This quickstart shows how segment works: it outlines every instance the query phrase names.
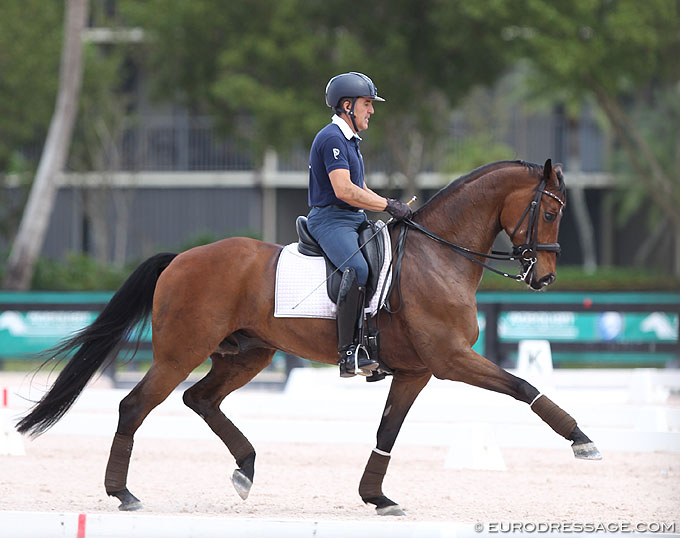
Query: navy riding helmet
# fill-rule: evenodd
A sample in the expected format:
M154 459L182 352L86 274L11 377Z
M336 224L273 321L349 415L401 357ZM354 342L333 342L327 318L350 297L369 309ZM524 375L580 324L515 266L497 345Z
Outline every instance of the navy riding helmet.
M333 109L337 109L342 98L352 98L353 102L359 97L363 97L370 98L376 101L386 101L377 95L377 88L369 77L363 74L356 72L349 72L332 77L326 86L325 97L327 106Z

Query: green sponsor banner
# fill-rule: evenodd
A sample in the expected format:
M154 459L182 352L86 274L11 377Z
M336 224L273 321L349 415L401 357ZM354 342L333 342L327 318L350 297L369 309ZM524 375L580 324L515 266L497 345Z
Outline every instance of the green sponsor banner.
M40 352L53 346L61 340L91 323L97 316L98 312L82 311L30 311L26 312L10 311L2 311L0 315L0 356L15 356Z
M597 313L512 311L500 313L498 321L499 338L503 342L513 342L526 339L546 339L556 342L591 342L612 341L626 343L675 343L678 338L678 315L670 313L629 313L609 312ZM47 349L93 322L98 313L89 311L5 311L0 313L0 356L17 356L36 353ZM485 315L480 312L477 317L480 335L472 349L483 355L485 351L484 340L486 325ZM150 328L146 329L143 340L151 341Z
M64 339L92 323L99 313L95 311L13 311L0 311L0 356L9 357L20 357L27 354L34 354L49 349ZM150 341L151 336L149 327L143 335L143 340ZM133 338L137 335L133 333Z
M597 342L608 341L626 343L673 343L678 341L678 315L674 313L656 312L575 312L549 311L545 312L523 311L501 312L498 319L498 329L499 339L503 342L512 342L527 339L545 339L557 342Z

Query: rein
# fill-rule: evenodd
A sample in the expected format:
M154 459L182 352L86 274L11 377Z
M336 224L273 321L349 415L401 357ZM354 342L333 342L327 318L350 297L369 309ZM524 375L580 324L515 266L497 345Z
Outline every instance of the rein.
M536 260L535 258L529 259L522 258L522 260L529 262L528 269L523 273L516 275L512 275L497 269L487 263L476 258L475 256L483 257L489 259L508 261L515 261L521 259L515 255L515 246L512 253L508 252L493 251L489 254L477 252L467 248L450 242L438 236L426 228L410 219L403 221L407 226L417 230L433 240L450 248L467 259L499 275L521 281L526 277Z
M513 245L512 252L493 251L489 254L475 251L447 241L411 219L407 219L403 221L406 225L417 230L437 242L447 246L467 259L499 275L519 281L525 281L537 260L537 252L542 251L554 252L559 255L561 248L559 243L538 243L537 234L539 212L542 195L547 195L558 201L563 208L564 203L557 195L545 189L546 181L542 179L536 190L534 197L522 214L510 237L511 241L525 218L529 218L525 242L517 245ZM478 259L477 257L496 260L509 261L519 261L522 266L522 270L519 274L514 275L498 270L487 263Z

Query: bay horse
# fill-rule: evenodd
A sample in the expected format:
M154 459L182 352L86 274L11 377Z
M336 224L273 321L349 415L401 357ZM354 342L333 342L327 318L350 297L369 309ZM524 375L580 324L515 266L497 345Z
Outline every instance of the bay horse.
M126 487L134 434L152 410L210 356L212 362L210 372L182 394L185 404L203 418L232 454L237 466L231 479L238 494L246 500L254 477L255 449L219 407L226 396L249 382L270 363L276 349L328 365L337 362L335 320L278 318L273 317L275 273L281 246L247 238L229 238L177 254L162 253L147 259L131 274L94 322L51 351L51 359L72 356L50 389L16 426L20 433L38 435L62 418L97 370L117 359L118 350L151 314L153 361L146 375L120 403L118 421L105 474L105 493L120 500L120 510L137 510L143 505ZM371 453L358 487L362 501L374 505L379 515L402 515L401 507L382 493L382 485L396 438L411 405L432 376L465 383L508 395L524 403L556 432L571 442L575 458L600 459L600 453L573 418L530 384L471 350L479 335L475 294L483 273L483 256L489 254L495 238L503 229L511 239L523 272L518 277L534 290L543 289L555 280L558 232L566 196L562 170L548 159L543 166L521 161L503 161L485 165L444 187L417 211L409 222L390 222L393 245L403 236L399 290L388 298L390 312L378 312L382 332L380 358L394 375L378 430L376 447Z

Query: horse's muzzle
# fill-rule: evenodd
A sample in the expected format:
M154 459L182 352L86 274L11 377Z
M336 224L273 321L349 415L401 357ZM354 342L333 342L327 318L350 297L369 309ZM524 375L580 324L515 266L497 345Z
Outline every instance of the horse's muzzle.
M530 287L535 290L540 290L548 286L554 282L557 276L553 273L549 273L539 279L535 279L535 268L531 273L530 277L527 282Z

